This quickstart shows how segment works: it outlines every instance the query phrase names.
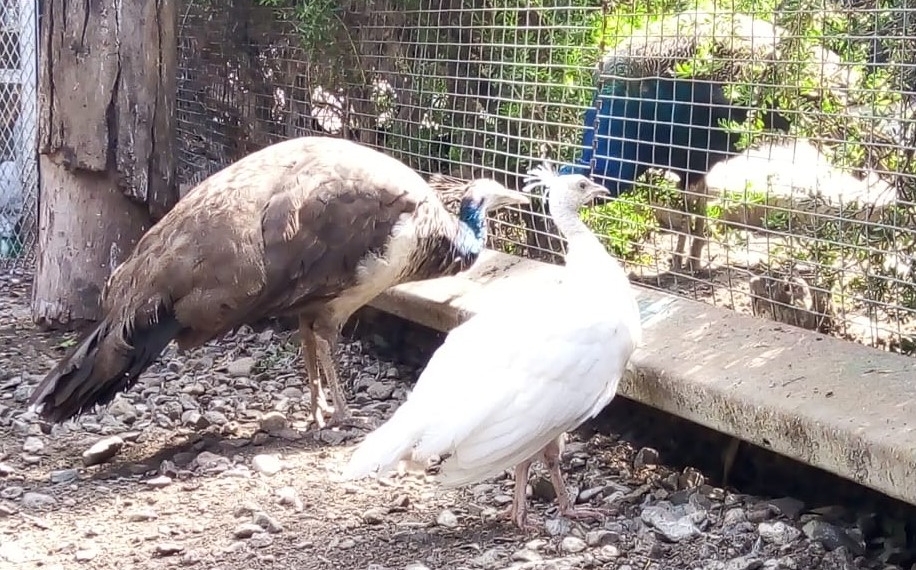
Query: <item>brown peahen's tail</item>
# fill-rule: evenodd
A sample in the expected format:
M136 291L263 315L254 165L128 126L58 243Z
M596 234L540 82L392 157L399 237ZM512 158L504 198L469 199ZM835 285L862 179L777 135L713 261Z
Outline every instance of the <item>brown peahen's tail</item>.
M46 376L33 391L28 404L39 409L39 415L47 421L59 423L99 405L109 403L116 394L131 387L143 371L157 358L172 339L176 337L182 327L172 314L162 306L155 318L140 322L130 323L113 321L111 316L104 318L93 329L83 336L77 344Z

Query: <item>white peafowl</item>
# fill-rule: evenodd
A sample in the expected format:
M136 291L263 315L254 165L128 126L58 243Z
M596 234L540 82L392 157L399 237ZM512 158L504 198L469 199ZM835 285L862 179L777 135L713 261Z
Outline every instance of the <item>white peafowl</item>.
M402 459L417 465L439 457L438 481L447 488L479 482L515 466L515 495L507 516L522 529L527 527L526 489L530 464L541 457L549 470L562 515L570 517L600 517L599 510L573 506L559 464L563 434L598 414L614 397L619 382L642 335L638 308L624 268L614 259L578 217L578 208L599 196L607 196L607 189L578 174L558 175L545 165L531 170L525 190L546 185L549 212L569 245L561 281L536 291L524 291L512 302L487 307L450 332L442 346L435 352L406 401L386 423L368 435L352 455L343 473L344 480L394 470Z
M182 350L195 347L247 323L273 316L298 316L305 363L311 391L311 412L318 426L326 425L322 412L328 410L318 368L329 386L334 406L331 422L342 423L353 420L337 380L332 351L342 326L354 312L387 289L401 283L455 274L472 266L486 245L486 212L506 205L528 203L528 197L485 178L467 184L457 217L447 210L438 195L416 172L395 158L348 140L325 137L304 137L273 144L240 160L203 181L142 237L129 257L113 272L102 294L103 317L34 389L30 402L47 421L59 422L112 399L118 392L128 389L174 338Z

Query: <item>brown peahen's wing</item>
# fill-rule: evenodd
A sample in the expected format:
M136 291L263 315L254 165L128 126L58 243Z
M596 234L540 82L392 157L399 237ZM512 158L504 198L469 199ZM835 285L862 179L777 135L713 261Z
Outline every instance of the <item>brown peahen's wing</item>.
M183 347L198 344L235 326L303 304L309 298L329 297L352 281L359 260L369 251L381 250L401 214L414 212L423 201L436 198L420 176L396 159L349 141L325 137L306 137L275 144L250 155L208 178L191 191L141 239L131 257L115 271L105 289L105 308L128 319L144 319L163 305L170 308L186 330L178 338Z

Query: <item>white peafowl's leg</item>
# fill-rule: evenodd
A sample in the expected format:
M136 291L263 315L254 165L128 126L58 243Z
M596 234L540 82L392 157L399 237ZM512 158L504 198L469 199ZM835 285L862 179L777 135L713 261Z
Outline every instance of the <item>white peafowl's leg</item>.
M513 501L509 508L502 515L509 519L519 528L527 531L530 527L527 520L527 497L526 493L529 469L532 462L530 459L517 465L515 469L515 487L513 497Z
M562 473L560 469L560 439L558 438L546 446L542 452L545 464L548 468L557 498L560 514L568 518L579 518L604 519L605 513L600 510L586 507L576 507L571 499Z
M331 411L324 393L319 372L319 364L317 352L317 340L311 326L311 323L303 318L300 318L299 330L300 334L304 361L309 384L310 398L310 411L314 422L320 428L325 427L324 413Z

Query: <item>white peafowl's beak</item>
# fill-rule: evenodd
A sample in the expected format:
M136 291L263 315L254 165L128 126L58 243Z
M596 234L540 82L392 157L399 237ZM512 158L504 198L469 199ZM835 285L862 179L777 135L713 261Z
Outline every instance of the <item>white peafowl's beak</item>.
M586 192L586 202L590 202L595 199L600 197L605 198L610 198L610 191L602 185L592 182L591 181L591 185Z

